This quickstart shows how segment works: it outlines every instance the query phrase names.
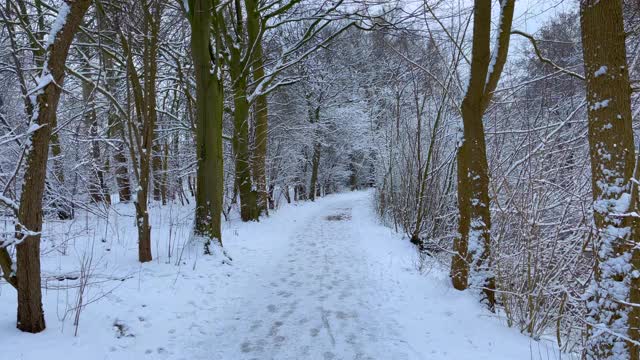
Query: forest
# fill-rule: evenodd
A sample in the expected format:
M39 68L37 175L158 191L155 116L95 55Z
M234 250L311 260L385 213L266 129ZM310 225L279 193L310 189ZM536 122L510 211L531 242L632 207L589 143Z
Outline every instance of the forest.
M571 359L640 360L640 34L640 2L631 0L0 0L0 344L0 359L427 359Z

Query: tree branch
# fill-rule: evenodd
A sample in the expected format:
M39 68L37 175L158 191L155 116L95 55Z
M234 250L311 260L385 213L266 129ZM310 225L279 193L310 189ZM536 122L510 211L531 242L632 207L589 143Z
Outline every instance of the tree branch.
M527 33L517 30L513 30L510 34L518 35L522 36L528 39L531 43L534 49L535 53L541 62L551 65L552 67L561 72L581 80L584 81L586 77L570 70L564 68L556 64L551 60L543 56L537 44L537 42L533 36Z

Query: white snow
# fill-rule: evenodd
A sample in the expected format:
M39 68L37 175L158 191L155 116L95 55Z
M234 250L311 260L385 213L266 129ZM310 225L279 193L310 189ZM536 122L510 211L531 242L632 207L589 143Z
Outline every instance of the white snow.
M590 107L591 110L597 110L605 108L607 108L609 104L610 100L611 99L604 99L604 100L593 103Z
M604 75L607 73L608 67L603 65L598 70L594 72L594 76L597 77Z
M42 90L52 82L53 82L53 78L51 74L43 70L43 73L41 77L39 77L36 83L36 86L28 92L28 96L32 96L32 102L34 105L36 104L35 99L36 99L38 95L42 94Z
M45 41L44 48L47 49L52 45L58 32L62 29L65 23L71 9L67 3L63 1L58 11L57 17L52 24L50 31L47 35Z
M499 316L486 311L475 298L452 288L445 270L427 259L426 271L418 272L419 256L408 240L379 224L372 208L371 191L327 196L317 201L285 206L260 222L242 223L235 221L225 223L223 242L233 264L225 265L223 255L202 256L202 244L184 244L190 233L192 208L175 205L151 207L154 262L141 265L137 262L133 205L117 204L108 221L80 214L75 221L46 223L43 243L44 305L48 328L45 332L35 335L24 334L15 329L15 291L6 284L0 284L0 337L4 344L2 359L209 359L384 359L475 360L554 359L557 355L551 342L537 342L504 325ZM84 295L85 306L80 315L78 336L74 337L74 319L79 280L73 280L88 259L89 285Z
M31 123L28 129L27 130L27 134L30 134L35 132L44 126L35 123Z

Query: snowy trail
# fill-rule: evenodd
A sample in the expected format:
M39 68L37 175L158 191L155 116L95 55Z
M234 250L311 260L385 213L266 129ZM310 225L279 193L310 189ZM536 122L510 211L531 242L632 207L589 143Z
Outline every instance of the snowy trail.
M231 291L235 295L214 317L215 338L207 352L210 359L496 359L530 359L530 340L492 320L470 297L451 290L442 277L435 283L424 283L425 275L416 274L414 252L408 242L393 241L388 230L373 222L370 212L370 193L352 193L324 199L313 211L294 220L297 225L280 245L280 253L271 253L262 268L257 268Z
M137 262L134 224L121 217L106 241L93 244L83 238L69 244L73 249L67 256L52 252L44 258L43 267L48 274L72 273L85 252L83 246L89 246L97 262L93 268L95 283L85 294L91 302L82 312L78 336L74 336L73 309L76 290L71 279L56 291L57 280L50 282L43 300L49 328L41 334L30 336L17 331L14 324L15 296L12 288L0 287L0 340L13 344L1 358L32 360L48 359L83 360L89 359L122 360L144 359L173 360L455 360L530 360L559 358L551 342L536 342L505 325L501 320L481 307L473 296L452 289L446 272L432 262L426 262L427 271L418 272L418 254L409 241L378 222L372 208L371 192L354 192L328 196L317 201L285 205L268 217L253 223L226 222L223 237L226 250L234 258L231 266L222 262L220 256L203 256L201 244L185 244L190 230L190 208L179 209L173 217L166 212L155 212L154 237L158 245L156 261L142 265ZM176 247L173 257L164 256L171 243ZM93 227L100 229L104 227L98 221Z
M305 358L322 359L376 359L378 354L392 352L394 359L408 359L411 351L393 330L399 326L393 319L381 315L377 309L382 306L382 290L370 279L360 243L352 240L358 236L352 220L352 201L347 199L340 201L333 201L320 208L310 219L306 219L289 239L289 253L245 287L247 292L236 305L228 328L223 329L222 333L239 332L239 337L232 337L218 359L301 359ZM370 301L377 298L378 302Z

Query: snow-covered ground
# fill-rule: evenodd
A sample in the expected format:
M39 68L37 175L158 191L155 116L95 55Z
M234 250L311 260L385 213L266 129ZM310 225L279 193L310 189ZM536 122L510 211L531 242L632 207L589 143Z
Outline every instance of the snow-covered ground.
M499 318L483 309L472 296L452 289L445 272L431 264L426 272L418 272L418 256L410 242L378 223L371 207L371 192L354 192L329 196L315 202L287 205L260 222L245 224L236 221L226 222L223 239L232 264L221 255L203 256L201 244L187 244L191 220L189 207L167 206L153 209L154 262L141 265L137 263L135 232L131 208L121 205L114 207L108 221L86 216L72 222L52 223L47 226L48 240L44 242L43 270L45 278L44 304L48 330L38 335L24 334L15 329L15 291L6 284L0 285L0 339L4 345L0 359L212 359L428 359L479 360L558 359L552 343L536 342L505 326ZM88 284L82 298L82 311L77 314L78 290L83 278ZM77 333L73 323L79 314ZM82 267L88 275L78 277Z

